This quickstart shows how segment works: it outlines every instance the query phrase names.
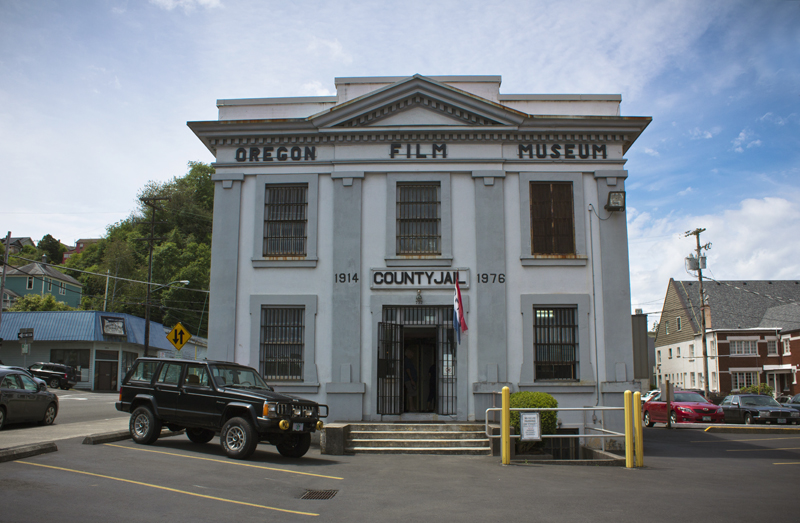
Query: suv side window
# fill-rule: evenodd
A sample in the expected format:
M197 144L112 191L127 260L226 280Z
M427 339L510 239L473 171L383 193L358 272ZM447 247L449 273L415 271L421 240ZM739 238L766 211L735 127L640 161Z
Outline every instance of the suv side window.
M40 364L33 364L35 365L31 365L30 369L33 370L41 370L43 366Z
M158 378L158 383L163 384L177 385L180 377L181 369L182 365L174 363L164 363Z
M158 366L159 362L155 361L139 361L134 369L129 381L141 381L149 383L154 375Z
M730 405L732 400L731 396L726 396L720 404L721 405Z
M187 366L187 371L184 380L184 386L195 387L210 387L209 375L205 366L201 365L193 365L191 364Z

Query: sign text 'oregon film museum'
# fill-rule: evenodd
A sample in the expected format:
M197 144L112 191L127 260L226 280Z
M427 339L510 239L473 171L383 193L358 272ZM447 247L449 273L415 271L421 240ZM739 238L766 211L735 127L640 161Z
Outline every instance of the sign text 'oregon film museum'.
M277 389L329 404L331 421L480 420L502 387L551 393L562 407L622 404L622 393L637 386L633 383L629 271L625 206L625 153L651 120L647 117L619 117L619 95L500 95L500 76L338 78L337 96L219 100L219 120L188 123L216 158L210 316L208 357L253 365ZM467 330L459 338L453 329L454 289L459 281ZM560 413L564 427L583 428L583 417Z

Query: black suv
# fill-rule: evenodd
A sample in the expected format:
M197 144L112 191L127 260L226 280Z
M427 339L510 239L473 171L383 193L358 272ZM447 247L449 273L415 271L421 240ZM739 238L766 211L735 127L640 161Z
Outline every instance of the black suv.
M77 381L76 373L73 367L64 364L44 362L40 362L29 366L29 370L34 376L43 380L52 388L59 388L66 390L76 385Z
M322 428L320 417L327 417L328 406L275 392L253 368L229 362L184 360L164 358L138 358L123 380L117 410L131 413L129 429L133 440L141 444L152 444L158 439L163 425L173 431L185 429L188 437L193 443L207 443L218 433L221 446L229 458L246 459L252 455L260 441L267 441L275 446L284 457L301 458L309 449L312 433Z

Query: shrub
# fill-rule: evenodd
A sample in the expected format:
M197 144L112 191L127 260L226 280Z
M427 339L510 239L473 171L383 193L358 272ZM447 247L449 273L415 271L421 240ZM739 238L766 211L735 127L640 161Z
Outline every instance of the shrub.
M754 385L740 389L742 393L748 393L766 395L773 396L774 389L770 386L765 383L759 383L758 385Z
M510 395L510 408L557 408L558 404L557 400L549 394L541 392L522 391ZM541 434L555 434L557 426L557 411L540 412L541 428ZM520 434L520 413L511 411L511 425L516 430L516 434Z

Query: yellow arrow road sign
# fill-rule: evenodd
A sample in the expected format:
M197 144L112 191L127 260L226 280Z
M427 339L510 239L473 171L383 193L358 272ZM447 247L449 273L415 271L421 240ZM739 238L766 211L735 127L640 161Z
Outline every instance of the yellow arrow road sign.
M183 346L187 343L192 336L182 325L179 321L174 327L167 336L168 341L179 351L181 350Z

